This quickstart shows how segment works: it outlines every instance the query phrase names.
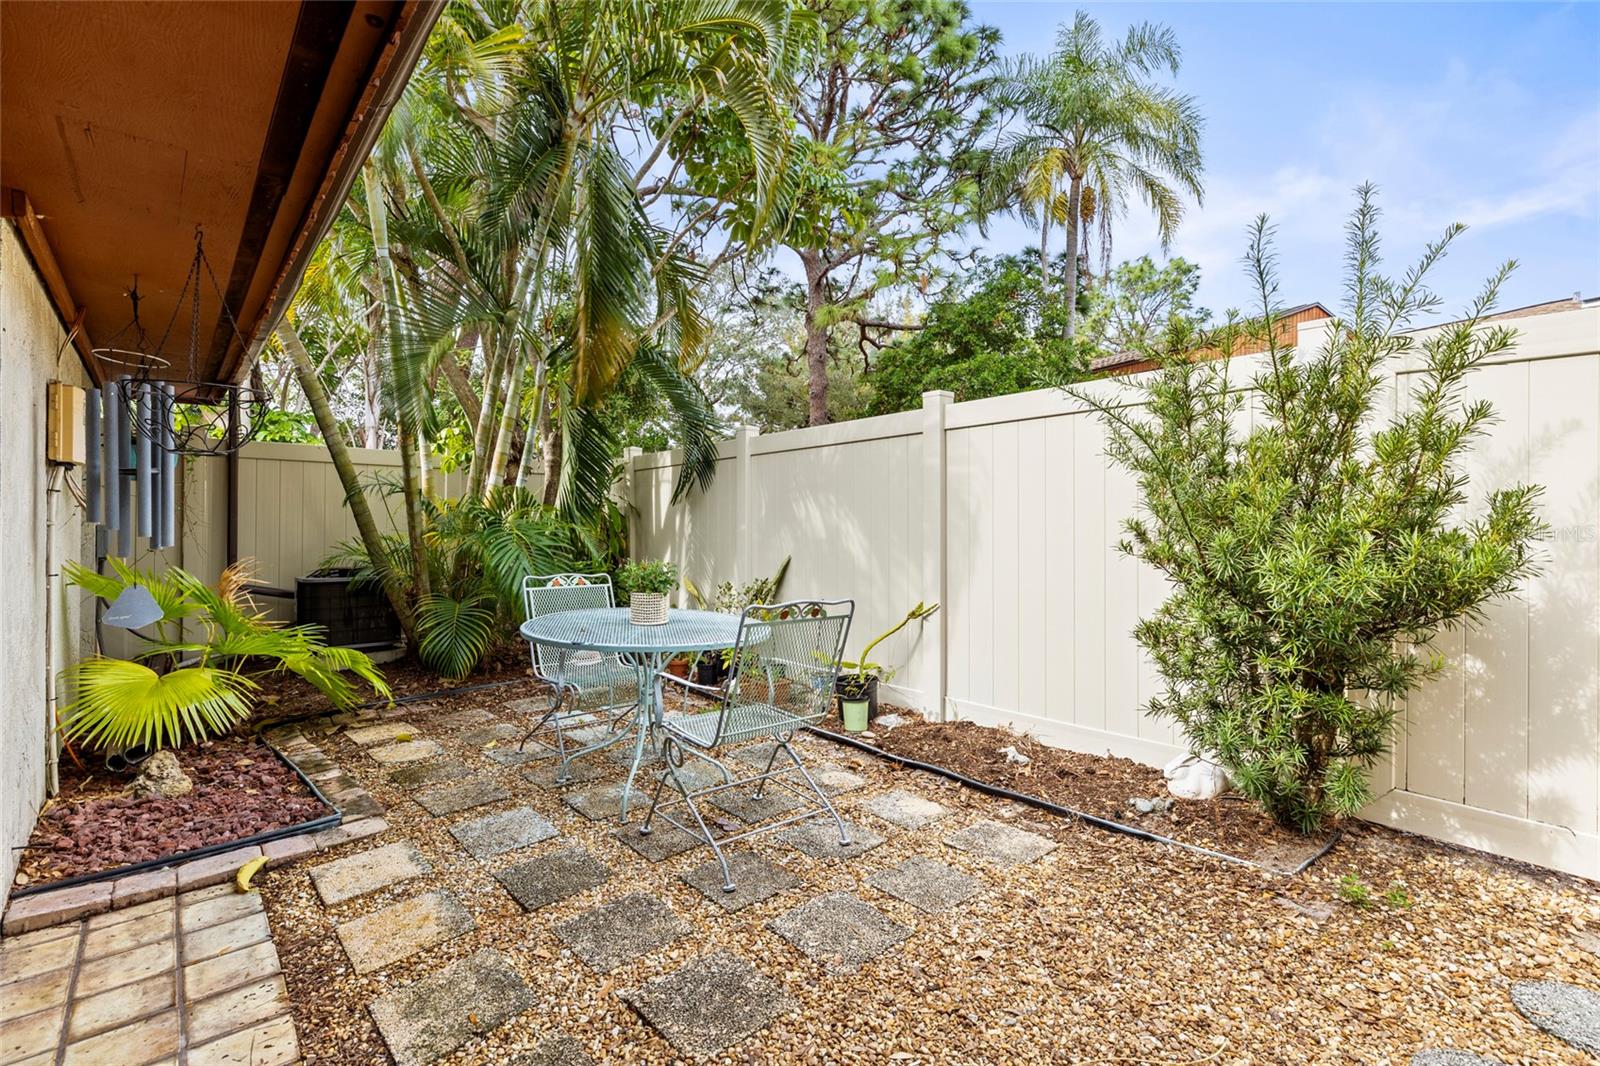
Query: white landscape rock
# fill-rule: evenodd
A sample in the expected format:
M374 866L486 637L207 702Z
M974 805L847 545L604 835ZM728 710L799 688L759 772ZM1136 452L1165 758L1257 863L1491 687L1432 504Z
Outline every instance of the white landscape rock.
M1216 798L1231 789L1231 782L1224 767L1209 753L1190 753L1173 759L1162 769L1169 792L1175 797L1192 800L1207 800Z
M1017 749L1015 745L1011 745L998 749L999 753L1005 756L1007 762L1019 765L1025 765L1031 762L1031 758L1023 754Z

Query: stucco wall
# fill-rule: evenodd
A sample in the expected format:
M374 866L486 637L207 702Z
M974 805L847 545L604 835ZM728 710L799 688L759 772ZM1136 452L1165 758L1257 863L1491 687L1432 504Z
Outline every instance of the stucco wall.
M12 226L0 223L0 619L4 619L5 637L0 642L0 907L8 895L21 845L26 841L45 798L50 744L47 726L47 679L91 645L85 614L78 609L82 596L54 581L54 611L47 604L51 583L46 564L47 514L53 510L57 561L93 559L92 533L67 479L81 486L81 469L58 473L52 484L45 461L46 385L53 379L87 387L88 379ZM46 643L54 646L47 663Z

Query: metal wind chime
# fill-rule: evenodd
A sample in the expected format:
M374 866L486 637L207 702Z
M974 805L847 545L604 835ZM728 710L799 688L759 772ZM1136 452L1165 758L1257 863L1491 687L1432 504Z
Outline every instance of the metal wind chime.
M85 402L86 435L85 493L89 520L116 534L116 555L132 556L136 537L146 539L151 550L173 547L177 540L177 484L179 456L220 456L244 447L257 433L267 406L266 395L250 385L201 381L199 370L201 275L204 270L235 340L243 347L242 337L204 252L202 230L197 226L194 259L161 340L150 350L139 314L138 275L129 294L133 317L105 346L93 350L100 361L119 370L103 389L89 389ZM192 296L186 377L179 382L155 379L154 373L171 369L173 362L161 354L192 286ZM180 394L186 407L180 417ZM129 347L117 346L127 336Z

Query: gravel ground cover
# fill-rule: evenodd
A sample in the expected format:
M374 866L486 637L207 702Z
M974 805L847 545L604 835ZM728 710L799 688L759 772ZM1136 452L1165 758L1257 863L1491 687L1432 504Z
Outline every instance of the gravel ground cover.
M390 1061L390 1046L374 1017L386 1018L406 1063L513 1064L524 1062L731 1063L1403 1063L1423 1049L1463 1049L1506 1064L1593 1062L1587 1054L1530 1024L1511 1001L1514 984L1544 980L1600 989L1600 893L1592 883L1541 873L1360 823L1311 871L1291 879L1060 820L809 736L800 743L811 765L851 786L836 797L846 821L882 843L838 855L816 841L771 835L741 846L753 891L725 904L705 847L641 854L613 819L592 820L563 802L564 790L537 783L544 764L511 767L488 756L505 742L466 743L459 713L473 708L516 723L508 702L534 693L531 684L403 707L403 719L461 767L509 796L437 817L416 802L419 764L382 765L341 733L318 743L388 809L388 832L266 875L262 887L307 1064L369 1064ZM399 881L326 905L310 877L313 866L403 841L417 849ZM548 822L557 834L475 858L454 828L526 807ZM366 972L357 973L340 935L390 925L373 914L429 894L428 925L386 955L356 951ZM502 883L564 864L541 861L578 850L590 857L567 892L525 910ZM803 924L828 915L860 934L839 943ZM604 915L645 914L634 935L608 938ZM624 771L601 753L588 784L616 782ZM1355 881L1371 889L1365 906L1343 901Z

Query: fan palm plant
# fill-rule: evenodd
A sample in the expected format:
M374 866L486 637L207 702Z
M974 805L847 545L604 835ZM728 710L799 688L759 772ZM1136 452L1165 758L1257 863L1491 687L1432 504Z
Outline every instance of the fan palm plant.
M1171 28L1147 23L1133 26L1121 41L1107 42L1093 16L1081 11L1059 31L1055 51L1045 58L1021 57L1003 68L992 90L992 102L1021 121L1020 126L1001 138L986 160L984 182L991 207L1013 209L1041 225L1041 268L1048 270L1048 233L1053 222L1066 231L1065 337L1074 336L1081 231L1087 218L1097 220L1108 259L1111 223L1125 211L1131 193L1141 198L1155 214L1163 247L1167 247L1184 213L1183 194L1202 200L1201 116L1193 98L1151 80L1160 71L1177 74L1182 53Z
M111 576L68 562L68 581L109 602L136 585L148 591L162 612L146 648L131 661L99 656L84 659L64 670L62 680L76 696L62 712L62 733L95 748L117 751L136 746L153 749L223 734L248 717L260 673L286 671L304 678L342 709L357 703L359 682L386 698L391 692L381 673L363 652L324 645L315 627L282 626L266 619L243 591L249 574L237 564L225 571L216 589L177 567L158 573L137 571L118 558L110 558ZM247 670L252 663L266 663L262 669Z
M509 632L518 613L521 581L525 575L584 569L593 563L598 548L531 494L514 486L501 486L482 497L442 500L423 498L422 558L431 592L417 602L417 652L425 667L458 681L472 672L493 648L497 635ZM413 587L421 585L412 569L416 559L404 534L392 533L381 538L381 555L375 559L360 538L342 543L326 564L356 567L355 580L379 580L388 574Z

